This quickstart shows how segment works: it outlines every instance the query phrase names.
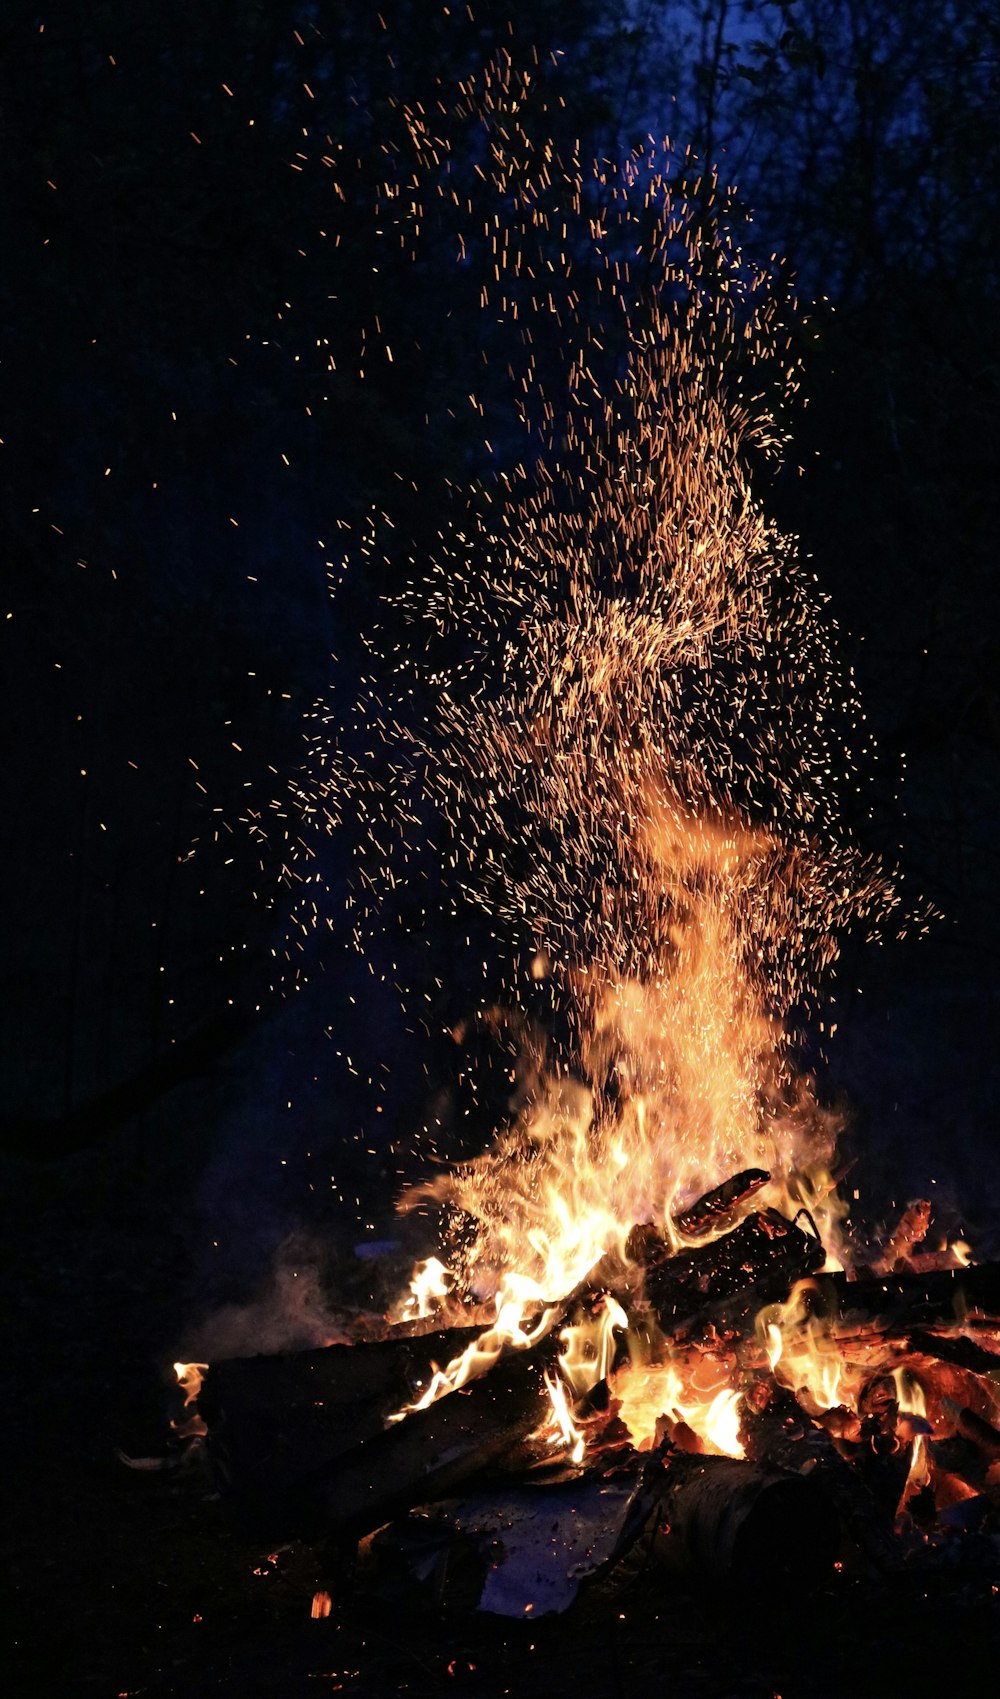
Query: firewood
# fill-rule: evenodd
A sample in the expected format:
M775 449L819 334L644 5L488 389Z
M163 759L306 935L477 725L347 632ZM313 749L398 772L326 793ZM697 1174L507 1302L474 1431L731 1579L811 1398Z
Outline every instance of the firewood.
M979 1447L983 1454L993 1461L1000 1459L1000 1431L993 1425L967 1406L959 1406L946 1398L941 1401L945 1412L952 1418L959 1433Z
M750 1213L732 1232L710 1243L673 1255L665 1242L644 1228L630 1236L626 1252L645 1265L644 1295L663 1332L675 1338L690 1337L713 1326L718 1330L737 1332L751 1324L759 1308L786 1297L796 1280L816 1270L826 1258L819 1238L774 1210Z
M288 1534L360 1537L419 1504L427 1504L452 1495L500 1459L543 1422L549 1407L543 1374L557 1361L559 1339L550 1334L536 1348L509 1351L488 1374L353 1446L298 1479L284 1506Z
M878 1571L894 1566L895 1559L890 1540L894 1503L874 1494L858 1469L844 1459L827 1430L804 1411L791 1392L763 1375L748 1387L741 1411L740 1436L748 1458L764 1466L806 1475L815 1487L826 1496L845 1534L866 1568Z
M702 1196L693 1204L673 1217L674 1225L687 1236L697 1237L730 1220L739 1206L769 1181L771 1177L766 1170L752 1168L740 1172Z
M959 1480L976 1493L981 1492L985 1485L992 1458L972 1440L959 1431L940 1440L928 1440L927 1452L937 1472Z
M207 1424L206 1456L217 1485L238 1502L239 1517L251 1527L266 1528L272 1505L281 1504L292 1482L305 1471L318 1468L369 1435L381 1432L389 1415L412 1401L419 1388L427 1383L435 1363L443 1366L462 1352L481 1330L458 1328L423 1336L327 1347L302 1352L219 1361L208 1368L199 1396L199 1410Z
M882 1515L887 1527L893 1523L906 1485L912 1456L912 1447L906 1443L900 1431L900 1412L896 1384L893 1375L880 1371L870 1377L858 1394L859 1432L855 1443L845 1442L838 1444L838 1450L853 1464Z
M208 1420L210 1408L223 1411L236 1405L251 1411L322 1404L328 1409L364 1404L372 1400L405 1396L427 1376L431 1362L443 1364L462 1352L483 1328L459 1327L414 1336L394 1334L387 1339L326 1346L305 1351L222 1360L209 1365L198 1400Z
M899 1273L878 1277L866 1274L852 1280L842 1273L819 1276L815 1282L814 1307L822 1313L877 1323L886 1330L909 1331L913 1328L952 1321L973 1309L995 1317L1000 1314L1000 1263L992 1262L960 1268L919 1273Z
M727 1457L674 1454L668 1460L662 1512L666 1530L660 1552L673 1567L687 1568L707 1578L729 1580L741 1588L807 1587L820 1583L832 1570L839 1545L839 1530L832 1504L806 1477Z
M922 1330L912 1330L908 1337L909 1349L979 1374L983 1374L1000 1371L1000 1355L990 1351L963 1335L944 1335Z
M916 1200L907 1206L881 1257L872 1266L872 1272L877 1275L891 1274L898 1263L906 1259L915 1245L921 1243L926 1237L930 1221L931 1207L929 1200Z

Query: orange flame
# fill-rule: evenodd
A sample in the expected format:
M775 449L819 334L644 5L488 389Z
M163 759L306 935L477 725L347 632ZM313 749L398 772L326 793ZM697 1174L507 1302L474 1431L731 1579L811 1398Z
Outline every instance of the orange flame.
M631 1364L615 1376L612 1391L621 1404L620 1415L639 1450L648 1448L662 1431L665 1418L668 1437L677 1437L673 1430L682 1427L699 1440L701 1451L741 1458L745 1454L739 1435L740 1392L729 1385L729 1367L706 1357L685 1358L675 1354L663 1362L649 1365Z
M186 1439L199 1438L207 1433L207 1427L197 1408L197 1400L202 1386L203 1378L209 1367L208 1363L194 1362L174 1362L173 1369L178 1385L184 1392L184 1409L191 1413L178 1419L172 1419L170 1425L179 1438Z
M901 1416L913 1415L921 1426L926 1423L928 1412L926 1399L923 1388L914 1374L905 1368L895 1370L893 1376ZM909 1471L900 1502L901 1509L914 1494L931 1482L931 1464L926 1444L926 1433L918 1429L913 1435Z
M434 1255L416 1265L410 1283L410 1296L402 1303L397 1320L421 1320L432 1314L449 1294L455 1279L443 1262Z

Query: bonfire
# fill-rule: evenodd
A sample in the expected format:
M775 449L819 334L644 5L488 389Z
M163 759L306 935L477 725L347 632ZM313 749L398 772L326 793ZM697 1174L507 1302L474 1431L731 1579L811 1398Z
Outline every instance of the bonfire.
M439 536L437 551L369 637L374 666L348 727L317 715L308 769L291 788L300 823L321 831L363 821L351 910L363 945L395 892L435 853L454 909L481 917L506 968L506 1002L479 1016L523 1034L515 1095L489 1149L406 1186L399 1208L436 1224L438 1242L375 1328L311 1353L180 1366L181 1381L210 1470L244 1523L270 1538L335 1536L370 1561L440 1581L457 1552L483 1608L521 1615L565 1608L581 1584L642 1546L702 1574L816 1580L837 1563L875 1572L995 1526L999 1505L1000 1272L935 1230L927 1202L916 1199L875 1247L854 1236L837 1153L840 1126L799 1057L846 930L906 922L898 879L852 839L843 810L865 756L864 720L822 594L754 491L753 464L783 443L772 391L798 384L776 278L740 254L728 199L668 145L602 167L544 150L518 124L523 87L502 67L462 98L486 123L491 145L480 177L504 209L483 304L518 327L532 456ZM553 297L517 287L553 220L561 222L569 321L561 413L535 392L532 347ZM411 113L412 182L440 190L449 141ZM571 1012L558 1043L543 1021L514 1020L528 982ZM622 350L616 374L594 389L601 337ZM362 550L383 546L374 524Z

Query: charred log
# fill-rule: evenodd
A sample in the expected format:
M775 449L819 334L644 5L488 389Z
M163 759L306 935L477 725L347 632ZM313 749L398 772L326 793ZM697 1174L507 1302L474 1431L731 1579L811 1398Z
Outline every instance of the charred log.
M768 1183L771 1177L766 1170L752 1168L743 1171L706 1193L687 1209L673 1217L674 1224L685 1236L698 1237L730 1221L741 1204Z
M929 1440L927 1447L929 1457L937 1470L960 1480L975 1493L981 1492L985 1485L991 1461L989 1454L985 1452L973 1441L959 1431L941 1440Z
M859 1472L846 1460L825 1428L804 1411L790 1391L762 1377L745 1394L739 1432L748 1458L764 1467L779 1469L806 1476L817 1490L823 1494L864 1567L878 1571L892 1566L894 1561L890 1538L894 1504L887 1504L883 1495L874 1493Z
M950 1336L919 1330L914 1330L909 1333L908 1342L910 1350L980 1375L1000 1371L1000 1355L986 1349L963 1335Z
M407 1404L430 1378L435 1364L444 1365L462 1352L481 1330L458 1328L423 1336L327 1347L303 1352L228 1360L213 1364L206 1373L197 1403L208 1426L205 1455L218 1486L236 1500L243 1522L266 1533L272 1507L283 1502L296 1480L306 1471L317 1470L367 1437L381 1432L390 1414Z
M813 1308L832 1316L879 1323L886 1327L907 1331L936 1323L952 1322L974 1309L991 1316L1000 1315L1000 1263L986 1263L962 1268L916 1273L899 1273L878 1277L866 1273L853 1280L841 1273L818 1277Z
M853 1464L878 1507L886 1526L892 1526L904 1492L912 1458L912 1447L899 1430L900 1412L895 1381L891 1375L880 1373L871 1377L861 1390L858 1397L859 1429L856 1445L842 1444L838 1448Z
M704 1577L729 1580L741 1589L791 1585L804 1589L819 1584L831 1573L839 1545L839 1526L831 1503L806 1477L727 1457L672 1455L667 1471L662 1514L666 1529L662 1551L669 1564L688 1569Z
M650 1228L635 1229L627 1245L627 1254L645 1266L644 1295L663 1332L676 1338L691 1337L712 1327L719 1331L739 1332L751 1324L760 1307L787 1297L795 1281L819 1269L826 1256L818 1237L774 1210L750 1213L736 1229L714 1242L675 1254Z
M878 1275L890 1274L899 1266L903 1267L914 1248L926 1238L930 1220L931 1206L929 1200L918 1200L908 1205L886 1247L883 1255L872 1266L872 1272Z
M288 1534L360 1537L415 1507L451 1496L518 1447L519 1443L543 1421L547 1406L543 1375L558 1356L559 1340L550 1335L536 1349L510 1352L488 1374L355 1445L299 1479L285 1505Z
M948 1414L952 1416L959 1433L978 1447L985 1457L993 1461L1000 1459L1000 1431L993 1425L967 1406L956 1406L949 1400L942 1401Z

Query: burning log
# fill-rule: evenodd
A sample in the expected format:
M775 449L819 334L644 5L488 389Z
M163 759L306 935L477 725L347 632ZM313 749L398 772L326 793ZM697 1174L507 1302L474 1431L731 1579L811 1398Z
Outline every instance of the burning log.
M549 1406L543 1378L563 1345L557 1326L520 1350L502 1350L496 1338L477 1362L481 1374L419 1410L412 1407L439 1365L452 1364L484 1331L468 1327L288 1355L221 1362L208 1370L200 1398L209 1463L247 1530L271 1538L324 1534L352 1541L413 1508L464 1492L492 1471L497 1478L531 1470L546 1439L540 1430ZM890 1381L869 1410L867 1388L855 1416L833 1410L816 1420L769 1378L761 1378L747 1391L741 1433L749 1463L671 1452L669 1517L690 1565L707 1573L742 1575L765 1565L773 1576L783 1565L808 1578L827 1568L832 1526L839 1525L870 1566L886 1568L892 1561L889 1533L909 1462ZM995 1356L969 1340L944 1339L925 1329L969 1307L1000 1311L1000 1265L847 1280L817 1273L825 1251L805 1210L792 1220L769 1208L751 1212L730 1233L675 1254L652 1226L634 1228L626 1253L642 1269L644 1309L632 1312L635 1325L684 1344L746 1333L763 1305L785 1298L797 1280L813 1275L814 1306L854 1317L881 1333L888 1317L898 1337L941 1359L939 1374L962 1377L999 1366ZM763 1170L748 1170L700 1200L683 1218L687 1231L716 1224L767 1180ZM955 1422L959 1435L990 1460L1000 1455L1000 1435L973 1406L977 1396L962 1388ZM609 1261L588 1278L589 1296L622 1281L622 1264Z
M891 1274L898 1264L904 1265L914 1247L926 1238L931 1214L931 1203L927 1200L917 1200L908 1205L898 1225L885 1248L884 1254L873 1264L873 1273L880 1275Z
M319 1469L341 1453L382 1430L389 1416L412 1400L416 1389L428 1383L436 1363L445 1364L460 1354L482 1329L457 1328L412 1338L334 1345L309 1351L220 1361L208 1368L198 1397L199 1410L208 1425L207 1458L217 1483L239 1503L244 1521L254 1527L267 1526L274 1506L281 1506L295 1481L306 1471Z
M986 1349L963 1335L951 1336L913 1329L908 1336L909 1350L978 1374L983 1374L1000 1371L1000 1355Z
M678 1339L711 1326L735 1332L751 1323L760 1307L785 1298L796 1281L820 1268L826 1256L818 1235L806 1230L771 1209L750 1214L732 1232L706 1245L675 1254L651 1227L636 1228L627 1242L627 1255L645 1266L644 1294L663 1332Z
M750 1168L737 1174L705 1194L687 1209L673 1217L674 1225L687 1236L698 1237L731 1219L740 1205L769 1182L771 1175L763 1169Z
M217 1482L231 1497L245 1525L276 1538L300 1520L311 1503L325 1526L364 1532L377 1524L367 1520L451 1491L540 1424L547 1406L537 1367L557 1354L556 1329L548 1335L551 1344L504 1357L457 1399L454 1393L387 1430L388 1420L426 1387L436 1367L457 1359L482 1330L468 1328L281 1356L220 1362L207 1372L199 1403L208 1427L206 1453ZM652 1229L636 1229L629 1250L644 1262L645 1298L662 1331L675 1337L726 1326L738 1332L763 1304L786 1295L795 1279L814 1268L824 1255L818 1239L771 1210L749 1215L738 1228L714 1242L676 1255ZM747 1191L747 1174L724 1187L729 1206Z
M748 1389L741 1414L740 1433L748 1458L764 1467L788 1471L808 1478L818 1492L825 1496L842 1529L867 1565L879 1571L894 1565L890 1536L895 1501L889 1505L871 1490L859 1470L848 1463L825 1428L806 1414L791 1392L763 1378Z
M662 1514L667 1527L662 1553L671 1566L681 1566L709 1579L727 1579L744 1588L793 1584L804 1589L818 1584L831 1573L839 1545L839 1523L830 1501L807 1477L728 1457L673 1454L668 1464Z
M879 1277L863 1274L852 1280L842 1273L820 1276L816 1282L817 1311L834 1316L879 1324L886 1330L896 1329L903 1333L917 1327L952 1321L973 1309L992 1316L1000 1315L1000 1263L995 1262L921 1273L901 1272Z
M505 1354L489 1373L353 1446L298 1479L286 1505L289 1532L360 1537L418 1505L445 1499L514 1449L543 1420L548 1406L544 1375L558 1356L559 1340L550 1335L538 1346Z

